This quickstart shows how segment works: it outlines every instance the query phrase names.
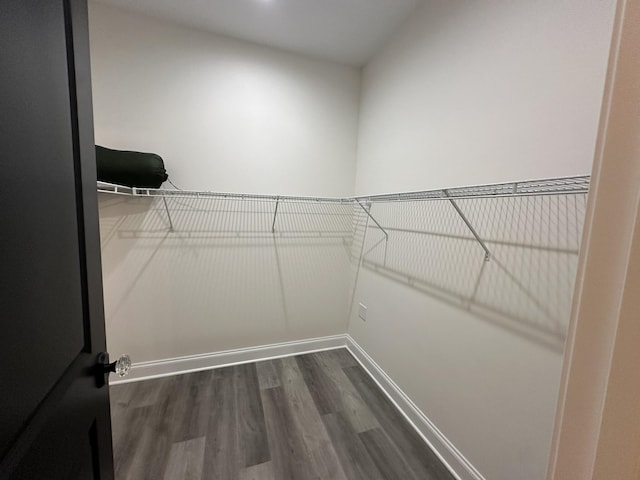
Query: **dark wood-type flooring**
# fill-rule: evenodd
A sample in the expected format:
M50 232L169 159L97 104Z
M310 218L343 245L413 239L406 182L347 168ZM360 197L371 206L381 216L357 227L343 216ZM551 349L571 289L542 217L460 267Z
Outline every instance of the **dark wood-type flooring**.
M111 396L116 480L185 480L216 479L227 480L388 479L453 480L452 476L346 349L329 351L119 385L110 387Z

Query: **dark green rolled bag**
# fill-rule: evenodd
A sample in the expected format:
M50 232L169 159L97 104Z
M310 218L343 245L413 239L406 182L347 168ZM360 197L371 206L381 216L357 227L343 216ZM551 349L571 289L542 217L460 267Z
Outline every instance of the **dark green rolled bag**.
M162 158L158 154L115 150L96 145L97 179L100 181L132 187L159 188L168 178Z

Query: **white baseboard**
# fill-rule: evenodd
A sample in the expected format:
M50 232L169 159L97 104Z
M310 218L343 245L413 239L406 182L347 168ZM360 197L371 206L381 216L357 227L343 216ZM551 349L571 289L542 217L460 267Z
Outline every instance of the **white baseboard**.
M127 377L121 380L112 375L110 385L125 383L186 373L271 359L346 347L346 335L336 335L274 344L229 350L211 353L134 363Z
M338 335L217 352L145 362L134 363L126 379L109 381L113 385L198 371L308 353L346 347L442 461L458 480L486 480L395 383L355 341L350 335Z
M346 346L351 353L421 436L434 452L449 469L458 480L486 480L473 466L398 386L354 340L350 335L346 335Z

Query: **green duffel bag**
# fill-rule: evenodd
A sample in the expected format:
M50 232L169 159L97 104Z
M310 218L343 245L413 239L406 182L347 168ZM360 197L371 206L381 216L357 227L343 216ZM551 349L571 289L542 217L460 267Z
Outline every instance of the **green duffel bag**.
M100 181L132 187L158 188L168 178L162 158L158 154L115 150L96 145L97 179Z

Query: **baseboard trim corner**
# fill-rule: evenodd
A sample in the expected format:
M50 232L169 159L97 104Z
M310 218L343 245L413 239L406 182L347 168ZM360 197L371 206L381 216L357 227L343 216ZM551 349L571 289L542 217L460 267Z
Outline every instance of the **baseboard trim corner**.
M414 403L350 335L345 335L346 347L387 396L421 436L434 452L458 480L486 480L473 466Z
M129 375L123 379L112 378L109 385L114 385L205 370L259 361L339 348L344 348L346 344L346 334L336 335L244 348L187 356L150 361L133 363Z

